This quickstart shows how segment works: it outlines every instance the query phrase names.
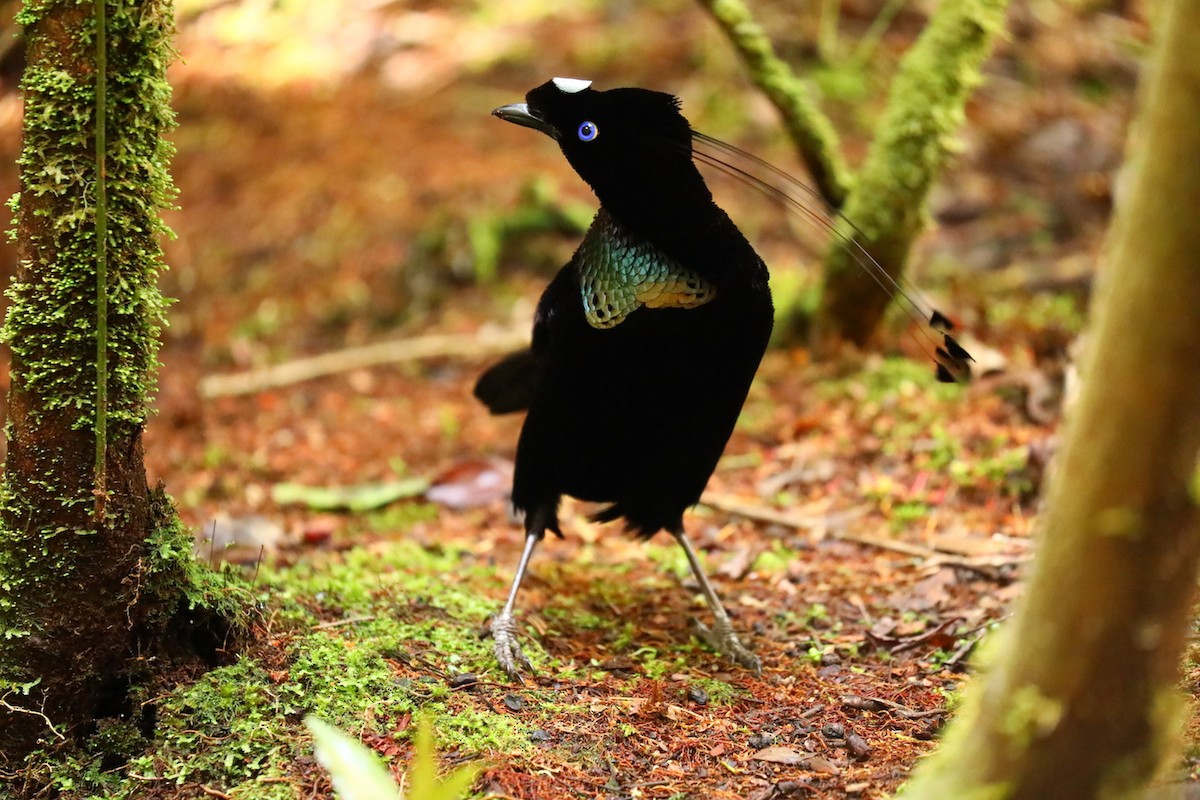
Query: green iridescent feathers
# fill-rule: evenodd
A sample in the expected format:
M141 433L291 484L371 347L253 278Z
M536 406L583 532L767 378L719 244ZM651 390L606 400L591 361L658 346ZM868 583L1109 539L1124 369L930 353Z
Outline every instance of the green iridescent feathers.
M694 271L681 267L659 249L643 240L636 240L619 226L602 208L596 217L576 255L585 317L592 328L605 329L615 327L635 310L643 306L650 308L694 308L711 301L716 295L715 288Z

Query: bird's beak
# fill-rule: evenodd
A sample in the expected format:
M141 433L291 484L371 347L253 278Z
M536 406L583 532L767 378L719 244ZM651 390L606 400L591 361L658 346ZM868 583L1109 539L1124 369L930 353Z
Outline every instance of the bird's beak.
M554 127L531 111L526 103L515 103L502 106L495 109L492 114L500 119L520 125L538 130L554 138L558 138L558 132Z

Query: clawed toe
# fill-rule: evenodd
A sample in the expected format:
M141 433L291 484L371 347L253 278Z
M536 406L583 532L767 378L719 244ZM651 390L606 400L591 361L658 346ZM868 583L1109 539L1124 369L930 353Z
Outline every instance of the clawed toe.
M691 621L693 630L695 634L715 650L729 658L736 663L752 671L757 675L761 675L762 671L761 660L756 655L743 645L731 627L718 624L710 628L694 617Z
M493 650L498 663L505 673L513 680L517 682L523 682L522 669L530 673L534 672L533 666L523 651L517 639L518 626L514 617L501 615L494 618L490 626L490 630L494 640Z

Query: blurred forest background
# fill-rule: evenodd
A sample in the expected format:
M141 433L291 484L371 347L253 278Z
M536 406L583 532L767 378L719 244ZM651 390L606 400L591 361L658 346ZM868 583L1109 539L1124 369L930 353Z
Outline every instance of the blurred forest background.
M470 332L485 324L522 328L542 284L569 255L593 201L550 142L490 119L489 111L555 74L579 75L605 86L640 85L677 93L695 127L800 172L772 108L750 85L734 52L701 8L682 0L640 3L450 2L245 2L180 2L177 63L171 73L180 128L173 133L179 209L167 217L178 238L168 243L164 292L175 299L162 357L160 411L147 436L151 479L164 479L188 515L203 507L261 506L265 498L252 479L221 487L225 460L254 464L260 477L360 480L377 476L398 453L413 460L448 456L446 436L390 438L357 433L378 424L302 396L295 409L257 408L252 416L201 401L195 389L204 374L249 368L335 348L424 332ZM940 303L1022 369L1060 359L1085 302L1110 206L1146 24L1137 3L1019 1L1010 10L1010 31L986 66L986 80L970 102L961 151L932 198L936 225L915 254L912 281L941 290ZM781 53L816 90L843 137L852 163L861 159L898 60L923 25L931 3L849 0L841 3L756 2L754 9ZM817 280L818 248L801 245L811 237L749 190L723 187L722 199L770 264L781 306ZM21 107L9 73L0 107L0 192L13 193ZM416 426L459 429L481 414L464 399ZM1009 334L1005 324L1033 304L1051 324ZM269 422L273 413L299 413L299 428ZM359 390L380 376L359 372L349 378ZM341 435L354 439L353 449L322 446ZM11 275L13 250L3 249L0 270ZM887 27L872 24L894 11Z
M504 595L494 566L514 562L522 534L504 508L519 418L489 418L469 390L484 364L527 334L535 298L577 244L596 204L550 140L488 116L554 75L592 79L598 88L634 85L677 93L693 126L801 175L774 108L754 89L733 49L701 7L686 0L621 1L179 0L173 173L179 193L162 289L175 300L164 335L156 410L144 436L149 480L164 482L186 523L219 539L200 553L246 564L298 564L318 552L415 541L436 564L434 585L360 601L361 586L320 585L304 623L341 647L345 614L388 617L370 603L409 603L401 612L472 642L460 656L433 632L400 637L415 659L349 639L343 648L414 680L491 666L472 629ZM958 150L931 197L932 224L911 258L908 279L961 324L981 378L968 388L934 386L929 361L898 320L882 333L872 353L816 362L806 347L803 321L817 290L824 233L783 212L743 185L713 179L719 199L768 263L782 321L695 527L739 621L768 666L762 681L731 676L697 647L672 661L655 659L684 647L688 601L658 568L675 557L599 530L567 506L567 541L546 546L544 575L522 593L549 672L578 683L593 716L558 715L497 745L495 716L517 717L464 692L434 698L449 710L434 726L467 759L485 751L484 787L513 796L552 796L567 779L592 787L650 777L645 796L774 797L788 763L752 756L776 741L802 743L811 784L844 796L880 797L892 790L935 736L974 647L1018 594L1045 473L1103 247L1150 25L1141 0L1012 0L1007 26L969 103ZM862 161L900 59L926 24L933 0L754 0L751 9L836 125L852 166ZM319 769L294 757L295 734L196 759L188 749L198 700L164 700L159 718L184 786L230 786L261 771L302 787L325 786ZM314 380L231 394L211 379L343 349L434 334L476 344L401 362L343 370ZM236 679L284 695L302 672L286 636L290 611L266 622L253 655L268 671ZM16 192L21 112L13 49L0 56L0 194ZM404 754L391 733L410 721L375 685L363 738L388 755ZM640 709L662 707L664 684L684 683L688 707L667 722ZM556 762L545 741L608 751ZM419 557L367 550L399 574ZM740 681L738 699L716 703L719 686L708 678ZM620 734L628 716L665 745ZM417 601L436 591L467 593L436 607ZM467 739L467 713L480 715L481 742ZM615 590L593 561L620 566ZM0 273L14 272L12 247L0 249ZM339 488L385 486L383 498ZM1200 763L1192 747L1184 756L1188 778ZM228 724L205 740L227 747ZM3 3L7 32L16 3ZM337 713L357 720L361 705Z

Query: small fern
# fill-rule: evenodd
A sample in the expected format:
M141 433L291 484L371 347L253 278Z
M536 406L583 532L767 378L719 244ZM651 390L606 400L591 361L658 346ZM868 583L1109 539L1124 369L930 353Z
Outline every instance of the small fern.
M316 758L330 773L335 790L341 800L398 800L401 792L380 757L360 742L337 728L310 715L304 720L314 739ZM407 774L408 791L403 800L462 800L478 773L477 767L469 766L457 769L444 780L438 780L431 725L423 719L418 728L413 759Z

